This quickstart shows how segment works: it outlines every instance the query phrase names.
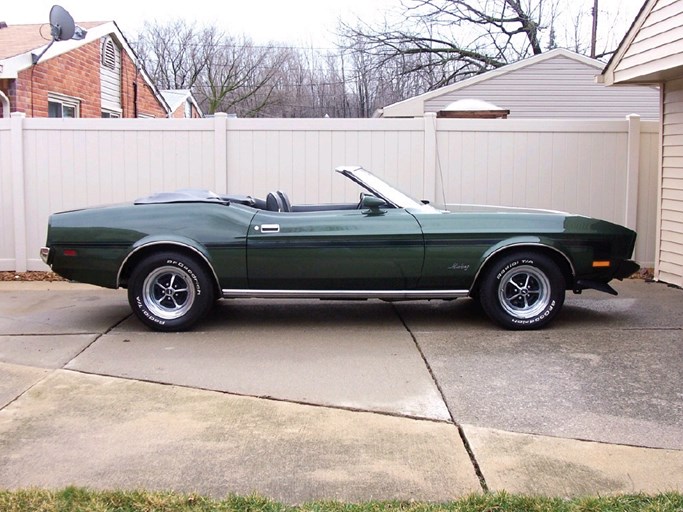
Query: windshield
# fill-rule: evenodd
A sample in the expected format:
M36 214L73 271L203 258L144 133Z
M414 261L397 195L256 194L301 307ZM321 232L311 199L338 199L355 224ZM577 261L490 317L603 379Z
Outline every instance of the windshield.
M425 211L438 211L433 207L411 197L390 185L369 171L359 167L354 168L338 168L337 171L352 179L365 188L374 195L383 199L392 205L399 208L414 209L419 209Z

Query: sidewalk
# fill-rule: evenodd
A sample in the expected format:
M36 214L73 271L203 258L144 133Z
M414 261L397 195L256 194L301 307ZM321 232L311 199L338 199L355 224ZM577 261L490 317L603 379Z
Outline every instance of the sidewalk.
M353 501L391 499L441 501L486 489L562 496L683 490L683 417L680 398L683 314L683 291L639 282L619 283L620 299L591 295L570 298L557 328L524 335L497 330L468 302L399 304L304 301L223 301L201 330L180 334L151 333L131 317L124 292L60 283L0 283L0 484L1 488L86 486L98 489L135 488L200 492L216 497L254 492L292 504L320 498ZM589 401L614 400L615 389L597 390L600 379L580 372L590 371L616 383L628 376L621 417L602 405L602 418L585 407ZM559 421L551 409L552 393L582 384L587 386L554 398L556 411L574 411L574 417ZM521 403L512 385L515 380L525 385ZM623 353L611 355L617 338ZM646 363L651 375L643 375L639 361ZM599 428L596 422L621 428Z

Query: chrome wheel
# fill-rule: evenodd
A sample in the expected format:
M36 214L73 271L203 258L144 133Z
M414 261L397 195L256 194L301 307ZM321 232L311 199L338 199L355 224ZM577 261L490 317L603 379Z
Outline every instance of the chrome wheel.
M216 286L211 277L210 270L202 261L188 254L169 250L150 253L135 264L128 280L128 301L133 311L142 322L154 330L166 332L187 330L207 314L213 304Z
M173 320L184 316L193 306L195 299L195 288L187 273L175 266L162 266L153 271L145 278L142 289L142 296L144 304L151 313L162 320Z
M548 255L533 251L516 250L503 253L486 266L486 271L478 287L478 296L483 309L490 318L506 329L519 330L539 329L551 322L559 313L564 302L566 285L565 277L559 264Z
M505 312L518 319L527 319L535 317L543 312L551 302L551 286L550 281L544 272L533 266L525 265L520 265L507 273L499 283L498 290L499 302Z

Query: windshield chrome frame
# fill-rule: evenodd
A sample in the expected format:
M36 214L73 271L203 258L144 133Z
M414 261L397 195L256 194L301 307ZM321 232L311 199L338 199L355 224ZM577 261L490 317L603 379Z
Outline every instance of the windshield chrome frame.
M417 210L429 212L440 212L436 208L415 199L391 185L373 173L359 166L348 167L344 166L335 169L336 171L352 180L372 194L380 198L395 208Z

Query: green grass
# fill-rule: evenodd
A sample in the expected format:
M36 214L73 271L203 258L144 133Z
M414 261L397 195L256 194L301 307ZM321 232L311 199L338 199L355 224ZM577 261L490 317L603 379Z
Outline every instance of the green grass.
M572 499L534 497L502 493L476 494L454 501L440 504L417 502L371 502L356 504L348 504L336 502L314 502L296 506L289 506L257 496L240 497L232 496L222 500L216 500L193 494L164 493L139 491L95 491L72 487L57 491L32 489L13 491L0 491L0 512L234 512L547 512L683 512L683 493L667 493L650 496L643 494Z

